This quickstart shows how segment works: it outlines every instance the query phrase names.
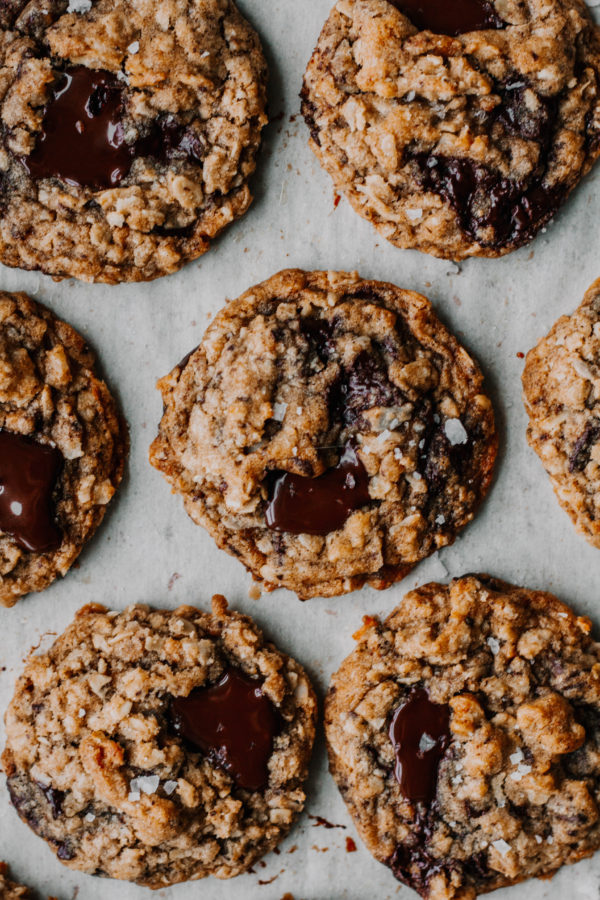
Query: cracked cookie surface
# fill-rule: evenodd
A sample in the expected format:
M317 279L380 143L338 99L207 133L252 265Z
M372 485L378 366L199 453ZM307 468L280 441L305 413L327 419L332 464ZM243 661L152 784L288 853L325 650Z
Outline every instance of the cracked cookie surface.
M529 417L527 440L540 458L551 480L556 496L579 532L593 545L600 548L600 278L587 291L581 304L572 315L560 317L548 334L527 355L523 378L524 401Z
M283 838L305 803L304 787L315 732L316 699L303 667L268 642L250 618L228 610L224 597L215 596L211 615L188 605L169 612L138 605L116 614L100 606L85 607L47 653L30 657L6 715L6 747L1 758L13 804L26 823L51 846L62 863L87 873L125 879L154 888L211 875L225 879L245 871ZM269 756L266 783L259 789L242 789L223 767L221 753L204 753L178 733L173 724L173 703L220 681L224 672L232 669L259 689L264 702L274 709L279 723Z
M3 488L0 500L0 605L11 606L24 594L46 588L59 574L64 576L105 516L106 509L120 483L128 448L127 430L106 384L94 374L95 357L82 337L68 324L56 318L49 310L22 294L0 293L0 482ZM34 474L40 463L39 453L54 453L58 461L45 486L47 495L40 500L27 481L33 477L29 471L15 471L14 460L32 452ZM22 518L31 517L33 541L6 507L5 498L13 496ZM49 521L39 523L45 513ZM43 541L38 540L40 523Z
M310 147L354 209L394 244L448 258L502 255L531 240L551 217L600 154L600 42L598 29L580 0L499 0L485 4L487 17L495 27L462 32L446 27L446 33L418 29L401 10L417 7L426 19L441 4L378 0L338 0L323 29L304 76L303 113L311 133Z
M591 624L549 593L516 587L483 575L468 575L447 585L428 584L407 594L400 605L383 622L365 616L365 625L355 636L358 644L333 677L324 712L331 770L362 838L375 857L390 867L396 877L430 900L473 900L478 895L534 876L551 875L561 866L591 855L600 845L600 771L598 749L600 741L600 645L590 637ZM434 794L425 801L408 799L394 771L398 761L390 735L393 719L422 690L432 704L448 713L449 739L436 761ZM416 731L420 757L431 749L432 735Z
M173 272L208 250L212 238L247 210L252 198L247 182L253 171L265 116L266 66L257 35L230 0L102 0L70 4L65 0L8 0L0 11L0 118L3 126L0 153L0 260L5 264L88 281L118 282L147 280Z
M158 383L166 408L149 457L183 499L189 516L208 530L218 545L239 558L268 589L284 585L302 597L339 595L367 583L381 588L402 577L421 559L453 541L458 530L471 520L490 483L497 445L492 406L482 387L483 380L477 365L440 322L425 297L386 283L362 280L357 274L287 270L256 286L223 308L209 327L200 346Z

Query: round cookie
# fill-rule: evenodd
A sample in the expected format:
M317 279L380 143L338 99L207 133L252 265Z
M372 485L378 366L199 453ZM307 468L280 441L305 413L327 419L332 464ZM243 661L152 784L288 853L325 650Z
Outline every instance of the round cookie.
M560 504L569 515L577 530L593 545L600 547L600 278L588 289L580 306L571 316L562 316L551 329L527 355L523 376L524 401L529 417L527 440L540 458L550 478Z
M0 487L0 606L12 606L21 595L46 588L59 574L64 576L105 516L106 508L121 480L128 447L127 428L105 383L94 374L95 357L81 336L72 327L55 317L49 310L22 294L0 293Z
M382 622L365 616L365 625L355 636L358 644L333 677L326 702L325 719L330 768L364 842L375 857L390 867L395 877L430 900L473 900L478 895L536 876L550 876L561 866L591 855L600 845L600 772L598 752L600 737L600 646L590 636L591 623L573 612L551 594L515 587L484 575L467 575L447 585L428 584L405 595L401 605Z
M16 883L10 880L8 865L0 860L0 897L3 900L27 900L31 898L31 893L27 887Z
M266 640L251 618L229 611L224 597L214 596L212 615L187 605L170 612L137 605L117 614L97 605L85 607L45 655L30 657L6 714L6 746L2 761L12 802L22 819L55 850L57 857L72 869L131 881L154 888L211 875L226 879L245 871L283 838L305 803L304 785L315 732L316 699L304 669Z
M230 0L75 0L11 0L0 9L0 55L3 77L0 87L0 116L3 138L0 154L0 261L5 264L88 281L119 282L148 280L173 272L208 250L211 241L224 227L246 211L252 199L247 180L254 170L265 114L267 70L258 37Z
M498 257L528 242L552 216L600 154L600 38L586 6L579 0L473 0L451 4L430 0L338 0L327 20L306 71L303 90L303 113L311 134L310 147L354 209L395 245L454 259L476 256Z
M482 390L482 376L476 364L435 316L428 299L386 283L363 280L356 274L286 270L256 286L225 306L208 328L201 345L159 382L165 409L149 458L182 497L189 516L208 530L220 547L237 556L266 588L287 587L303 597L340 595L366 583L380 589L405 576L418 561L453 541L458 530L469 522L490 484L497 445L492 405Z

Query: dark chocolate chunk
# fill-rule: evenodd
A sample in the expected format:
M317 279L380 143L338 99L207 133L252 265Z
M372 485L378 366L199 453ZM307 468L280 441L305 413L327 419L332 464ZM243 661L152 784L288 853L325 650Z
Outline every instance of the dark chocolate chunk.
M552 132L552 127L556 119L557 103L556 98L546 98L534 91L526 81L519 80L506 83L499 91L502 101L496 112L496 117L501 121L508 132L527 140L537 141L546 146L549 142ZM529 104L525 95L527 91L535 95L535 104Z
M306 316L301 319L300 326L300 331L308 341L310 349L315 352L322 362L326 363L333 351L334 345L332 340L334 328L334 323L326 319L320 319L316 317Z
M487 0L390 0L390 2L420 30L428 30L438 34L454 36L473 31L504 28L506 24L497 14L493 4Z
M270 489L270 498L266 511L266 521L269 528L295 534L305 534L324 535L341 528L351 513L370 502L368 487L369 477L354 447L348 445L344 450L339 463L316 478L310 478L286 472L275 473Z
M420 688L411 691L406 701L394 712L388 733L396 755L395 775L404 796L409 800L430 803L435 797L439 764L450 742L451 735L449 727L450 711L447 705L432 703L424 689Z
M197 345L182 358L178 364L178 367L182 370L184 369L192 355L193 355L198 348L199 345Z
M137 157L150 156L162 161L168 161L175 158L188 158L191 162L201 163L206 153L207 145L202 135L189 126L180 123L170 115L159 119L155 122L148 135L138 140L135 148Z
M29 438L0 429L0 529L14 537L18 544L25 549L34 552L43 552L55 549L61 544L61 533L56 523L52 497L55 484L63 462L63 457L59 450L39 443Z
M57 846L57 851L56 855L60 860L67 861L72 860L76 854L71 845L69 841L65 841Z
M62 813L62 808L65 794L62 791L55 789L50 785L45 785L40 782L35 782L49 802L54 820L58 819Z
M554 215L564 197L565 191L561 186L548 187L538 180L526 186L493 172L488 168L469 159L422 154L411 157L416 167L416 177L424 189L437 193L447 200L455 211L463 230L471 237L486 246L504 247L508 245L526 243ZM493 236L482 234L486 229L491 229Z
M597 443L600 438L600 421L594 420L589 422L581 435L577 440L569 457L569 472L582 471L589 462L590 454L593 445Z
M418 821L413 832L411 844L398 845L388 864L397 880L411 887L424 898L428 898L430 881L435 875L444 872L450 882L452 873L458 873L462 886L473 885L483 888L496 874L487 867L487 854L482 851L463 861L450 857L441 858L433 856L427 849L427 843L431 836L430 828Z
M66 70L58 78L43 118L42 130L37 139L33 152L22 160L30 175L36 179L56 177L70 184L88 187L98 190L117 186L129 171L133 160L132 149L125 142L122 121L123 106L122 89L116 77L110 72L78 66Z
M219 682L212 686L195 690L187 697L173 698L171 702L171 717L174 730L208 756L217 765L225 770L240 787L253 791L259 791L267 786L269 778L268 764L273 748L273 742L279 731L280 723L275 707L262 691L259 682L247 676L237 669L229 667Z
M402 391L389 380L385 363L381 357L372 352L363 351L356 358L351 368L345 374L344 381L340 388L341 401L343 405L343 419L346 424L353 424L359 417L362 411L375 407L388 407L396 404L400 404L406 399Z

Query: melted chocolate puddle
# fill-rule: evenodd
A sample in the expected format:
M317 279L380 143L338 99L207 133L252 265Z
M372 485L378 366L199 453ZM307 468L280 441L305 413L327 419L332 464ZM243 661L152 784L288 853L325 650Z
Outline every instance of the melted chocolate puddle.
M181 124L169 116L156 121L148 135L131 144L125 142L122 120L124 108L122 85L113 73L102 70L92 70L82 65L68 69L59 75L44 115L41 132L32 153L21 160L33 179L56 177L69 184L101 190L117 186L127 175L135 157L150 156L164 162L180 156L198 164L204 158L206 147L203 137L191 128ZM165 229L165 233L177 235L181 229Z
M44 116L41 132L32 153L21 161L34 179L57 177L69 184L103 189L117 186L128 172L132 163L132 149L125 143L122 122L123 103L121 86L114 74L101 70L95 71L82 66L66 69L58 78Z
M195 690L188 697L171 699L171 716L174 730L209 756L212 761L227 772L240 787L253 791L261 790L268 785L268 762L272 752L274 739L280 729L279 716L271 701L262 693L259 682L246 676L236 668L228 667L219 682L212 686Z
M448 201L456 212L463 230L474 239L484 244L501 247L514 243L524 243L533 237L542 225L554 215L564 197L564 190L560 187L548 188L538 181L527 188L517 182L504 178L485 167L467 159L421 154L412 157L418 168L418 177L423 188L439 194ZM493 240L481 238L481 230L491 228L494 234Z
M269 528L295 534L325 535L342 527L351 512L369 503L368 475L353 446L348 445L344 450L339 463L316 478L310 478L286 472L276 473L270 489L270 498L266 511L266 521Z
M487 0L391 0L389 1L419 29L455 37L461 34L479 30L506 28L506 23L498 16L492 3Z
M52 499L53 490L64 459L58 449L43 445L29 438L3 430L0 433L0 529L14 537L18 544L27 551L42 552L57 549L63 537L56 523Z
M389 734L396 757L395 775L403 794L408 800L429 803L435 798L439 764L450 742L451 735L449 727L450 711L447 705L436 704L430 701L426 691L421 688L412 690L406 702L395 711L389 729Z

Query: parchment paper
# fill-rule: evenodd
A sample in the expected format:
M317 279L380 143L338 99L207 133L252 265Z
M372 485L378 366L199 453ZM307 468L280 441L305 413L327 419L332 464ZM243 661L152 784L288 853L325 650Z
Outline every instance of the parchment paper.
M302 75L332 1L241 0L240 8L260 32L271 68L269 124L253 187L255 202L246 216L227 230L205 257L175 275L146 285L118 286L87 285L0 267L0 289L28 291L84 334L98 354L104 375L119 399L132 431L128 475L103 525L66 579L0 613L0 711L3 715L25 654L48 630L59 633L84 603L101 602L119 610L136 601L172 608L184 602L208 606L212 592L225 593L231 605L254 616L272 638L307 667L322 698L330 676L353 647L352 635L364 614L388 614L410 588L434 579L444 581L468 571L486 571L515 583L551 590L600 625L600 553L579 537L557 503L542 465L525 441L526 417L521 398L522 357L561 314L571 312L600 271L600 164L535 243L498 261L474 260L458 265L391 246L342 201L334 210L332 184L307 147L307 131L298 112ZM502 440L495 483L482 510L453 546L421 564L405 581L384 592L365 589L339 599L300 601L283 589L254 600L247 595L252 580L239 563L217 549L209 535L190 521L160 475L147 463L147 452L161 414L161 401L154 382L198 343L209 320L223 303L257 282L287 266L356 270L366 277L387 280L429 295L442 319L481 362L495 406ZM177 900L279 900L287 890L298 900L359 900L415 897L363 848L328 771L322 735L315 748L306 810L277 855L269 854L255 872L224 882L211 879L159 891L157 896ZM61 900L136 900L151 896L147 889L70 872L21 821L9 805L4 779L0 776L0 857L10 862L14 876ZM495 894L498 900L589 900L600 897L600 856L563 869L551 882L533 881ZM308 815L319 815L343 827L327 830ZM357 852L346 852L346 836L356 840Z

